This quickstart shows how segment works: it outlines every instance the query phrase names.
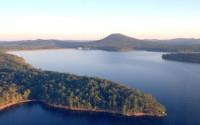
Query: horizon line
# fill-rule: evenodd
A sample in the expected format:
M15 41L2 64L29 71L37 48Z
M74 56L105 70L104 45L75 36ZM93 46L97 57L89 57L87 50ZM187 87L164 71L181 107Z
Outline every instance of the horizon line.
M52 38L47 39L49 38L46 39L44 38L27 39L12 40L0 40L0 42L10 42L25 41L29 41L44 40L52 40L67 41L86 41L84 42L91 41L97 41L105 38L111 35L116 34L120 34L125 36L128 37L134 38L140 40L166 40L181 39L200 39L200 38L188 37L178 37L166 39L161 39L153 38L147 39L149 38L142 39L133 37L120 33L114 33L110 34L106 36L102 37L104 38L96 39L87 39L89 40L85 39L66 39Z

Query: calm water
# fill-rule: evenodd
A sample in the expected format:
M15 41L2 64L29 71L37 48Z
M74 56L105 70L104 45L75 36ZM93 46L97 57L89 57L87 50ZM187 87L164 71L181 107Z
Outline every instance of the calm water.
M35 103L29 103L22 105L12 107L0 113L0 125L15 124L23 125L24 124L63 124L72 125L76 124L87 125L98 125L102 124L107 125L113 124L114 125L127 125L131 124L140 125L196 125L200 124L199 116L200 110L200 64L185 63L172 61L166 61L161 58L162 53L154 52L137 51L129 52L116 52L94 51L68 50L45 50L41 51L9 52L22 57L29 63L37 68L41 68L45 70L49 70L63 72L68 72L79 75L95 76L119 82L146 93L150 93L162 104L166 106L168 116L162 119L146 118L129 118L118 116L113 116L109 114L81 113L82 112L65 111L49 108L43 104Z

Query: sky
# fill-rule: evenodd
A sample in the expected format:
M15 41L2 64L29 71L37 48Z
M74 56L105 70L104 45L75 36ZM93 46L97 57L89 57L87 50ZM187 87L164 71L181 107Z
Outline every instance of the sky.
M95 40L100 39L114 33L121 33L134 38L143 39L161 39L184 38L200 38L200 0L0 0L0 41L40 39L49 39L72 40Z

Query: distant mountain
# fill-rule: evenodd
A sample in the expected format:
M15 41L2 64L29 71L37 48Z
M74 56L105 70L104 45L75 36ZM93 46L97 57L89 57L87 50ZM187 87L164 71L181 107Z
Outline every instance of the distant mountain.
M100 40L95 41L87 43L87 46L88 48L99 49L114 51L123 51L132 50L132 49L141 47L145 46L149 46L157 43L152 42L148 42L146 41L133 38L129 37L119 33L115 34L112 34Z
M100 45L113 46L117 45L126 46L132 44L134 46L135 44L139 44L146 43L145 41L136 39L134 38L129 37L119 33L115 34L112 34L100 40L92 42L93 44Z
M150 42L154 41L152 42L163 43L178 44L187 44L185 45L192 44L200 44L200 39L188 38L175 38L177 39L164 40L150 39L145 39L145 41L152 41Z
M112 34L108 36L103 39L97 41L89 42L83 46L93 49L97 49L111 51L123 51L138 50L157 51L166 52L170 52L187 51L200 51L200 43L198 44L191 44L193 43L187 44L178 44L167 42L159 42L156 40L141 40L129 37L119 33L115 34ZM177 39L176 41L178 41Z
M0 49L4 49L8 50L13 49L45 49L66 48L74 48L81 47L84 49L95 49L111 51L121 51L142 50L151 51L172 52L185 52L183 51L191 52L189 51L196 52L200 52L200 44L199 39L182 39L162 40L141 40L129 37L119 33L115 34L112 34L100 40L94 41L86 41L60 40L44 40L40 39L34 40L19 41L9 42L0 42Z

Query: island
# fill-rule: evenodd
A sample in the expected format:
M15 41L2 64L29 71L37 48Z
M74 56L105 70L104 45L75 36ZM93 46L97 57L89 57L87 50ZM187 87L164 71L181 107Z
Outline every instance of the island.
M169 54L165 54L161 57L164 59L169 60L179 61L188 62L196 63L200 63L200 53L173 53Z
M81 76L74 75L69 73L62 73L50 71L45 71L41 69L36 69L31 65L26 63L24 59L20 57L14 55L8 54L4 51L0 51L0 110L15 104L32 101L39 101L49 105L50 106L67 109L84 111L103 112L119 114L126 116L144 116L163 117L167 115L165 107L161 104L150 94L141 93L139 90L128 87L116 82L95 77Z

